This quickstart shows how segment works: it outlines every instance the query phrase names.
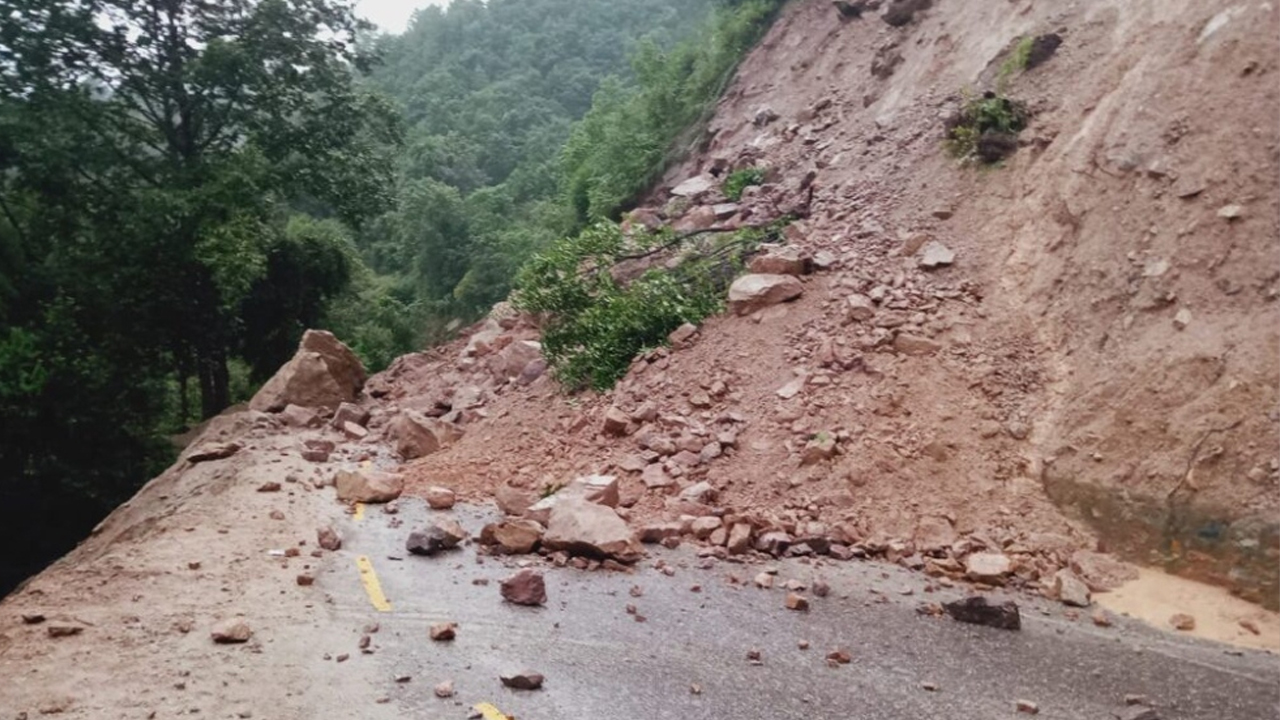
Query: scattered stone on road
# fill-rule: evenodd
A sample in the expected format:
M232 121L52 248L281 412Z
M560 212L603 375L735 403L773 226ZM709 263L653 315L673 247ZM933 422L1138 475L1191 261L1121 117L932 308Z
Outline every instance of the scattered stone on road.
M1127 710L1122 716L1122 720L1161 720L1161 716L1155 708L1147 707L1134 707Z
M433 623L429 628L429 636L432 641L449 641L454 640L456 636L457 624L452 622Z
M766 572L761 572L755 576L754 581L753 581L756 586L762 589L769 589L773 587L774 579L773 575Z
M406 542L406 550L413 554L431 556L441 551L455 548L467 537L467 533L456 520L448 519L435 522L425 529L412 532Z
M219 644L237 644L247 642L252 636L252 630L244 619L232 618L218 623L212 629L210 634L213 641Z
M1103 609L1099 608L1092 614L1091 619L1095 626L1102 627L1110 627L1112 622L1107 614Z
M1196 622L1194 617L1185 613L1176 613L1169 620L1169 624L1177 630L1185 632L1193 631L1196 627Z
M1022 713L1035 715L1039 713L1039 708L1036 703L1026 700L1016 700L1016 708L1018 712Z
M786 596L785 605L788 609L796 611L808 611L810 605L808 599L797 593L791 592Z
M1017 604L1011 600L996 604L990 604L985 596L971 596L960 600L944 603L944 610L957 621L1010 630L1021 630L1020 614Z
M811 590L814 595L818 597L827 597L830 592L830 587L828 583L823 580L819 579L812 582Z
M479 542L499 554L529 554L536 548L545 531L542 525L530 519L509 519L502 522L487 524L481 531Z
M266 493L279 492L283 486L278 482L270 481L260 485L256 492Z
M384 503L397 499L402 493L404 488L404 479L400 474L371 469L361 469L357 470L339 470L334 481L338 499L343 502Z
M452 490L443 487L433 486L426 489L426 500L431 508L437 510L445 510L450 509L456 504L456 495Z
M317 540L319 547L325 550L332 551L338 551L342 546L342 540L338 533L328 524L317 529Z
M611 558L626 563L635 562L644 554L634 532L611 507L593 503L582 497L571 497L562 498L552 509L545 534L542 540L543 546L553 551L562 550L574 555L580 555L598 559Z
M536 606L545 604L547 600L545 581L541 573L531 569L523 569L501 582L501 595L507 601L517 605Z
M442 699L447 699L453 697L455 693L453 680L446 680L436 685L433 690L435 697Z
M826 658L829 664L838 665L851 663L851 655L848 651L841 649L836 649L827 654Z
M303 572L305 573L299 573L296 577L296 584L299 586L310 586L314 584L315 577L309 573Z
M544 676L538 673L530 672L521 672L523 673L503 675L499 677L504 686L517 690L540 690L544 681Z

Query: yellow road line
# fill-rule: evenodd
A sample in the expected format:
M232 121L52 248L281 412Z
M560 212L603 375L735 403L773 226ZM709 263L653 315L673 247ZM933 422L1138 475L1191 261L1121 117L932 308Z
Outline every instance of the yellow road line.
M361 581L374 608L381 612L389 612L392 608L383 591L380 583L370 560L367 556L358 556L356 562Z
M480 713L485 720L510 720L507 716L502 713L494 706L488 703L480 703L472 707L474 710Z
M364 516L365 508L364 503L357 502L354 507L353 517L355 521L359 521L363 520Z

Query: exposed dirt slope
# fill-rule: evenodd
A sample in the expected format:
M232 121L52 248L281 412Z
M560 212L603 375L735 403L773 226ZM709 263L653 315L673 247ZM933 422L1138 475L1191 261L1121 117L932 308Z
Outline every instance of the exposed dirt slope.
M416 465L422 482L445 482L487 493L506 481L531 487L565 481L577 473L637 466L637 442L600 435L602 412L613 403L629 413L651 402L671 438L735 429L738 448L685 474L680 484L705 475L731 509L763 512L784 523L814 519L845 528L853 540L909 539L938 529L936 515L985 544L1046 549L1027 577L1041 577L1076 547L1098 544L1136 559L1223 584L1274 606L1277 568L1277 380L1280 376L1277 223L1277 12L1267 4L1115 2L940 2L904 27L892 28L873 15L842 21L827 1L794 2L750 58L713 119L706 149L669 174L664 188L703 172L753 163L772 167L779 180L744 201L792 208L802 176L814 171L809 215L790 236L795 245L835 256L834 269L806 278L803 299L752 318L712 318L692 346L642 362L609 398L564 398L542 380L528 393L511 384L457 445ZM1058 32L1064 43L1048 62L1007 80L1007 91L1035 112L1019 151L996 169L963 168L941 148L942 122L960 102L960 90L991 88L1018 37ZM406 363L390 398L447 397L476 363L457 359L460 345ZM838 435L839 454L833 462L800 467L801 448L814 433ZM854 292L885 296L873 321L849 323L844 299ZM957 252L954 266L924 271L914 254L931 238ZM809 379L789 401L774 394L799 374ZM636 506L646 515L663 507L663 496L648 492ZM939 343L903 349L899 334ZM659 189L649 203L662 213L668 196ZM1234 220L1218 213L1229 204L1242 208ZM627 477L636 496L643 489L635 472Z

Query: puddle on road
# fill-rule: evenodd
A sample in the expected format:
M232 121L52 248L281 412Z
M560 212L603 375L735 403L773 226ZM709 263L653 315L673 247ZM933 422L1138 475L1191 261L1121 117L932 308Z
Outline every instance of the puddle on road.
M1208 585L1147 568L1139 568L1139 578L1113 591L1094 595L1094 599L1107 610L1141 620L1163 630L1231 644L1243 647L1280 651L1280 614L1233 596L1224 588ZM1170 617L1178 613L1192 614L1196 622L1195 630L1188 632L1174 631L1169 623ZM1255 634L1242 626L1240 621L1252 621L1261 633Z

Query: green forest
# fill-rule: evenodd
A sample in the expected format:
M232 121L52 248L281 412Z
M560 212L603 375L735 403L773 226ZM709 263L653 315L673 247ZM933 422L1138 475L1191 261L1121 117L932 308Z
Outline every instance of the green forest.
M620 215L688 144L744 54L767 27L783 0L462 0L419 11L403 35L378 35L344 0L251 0L136 2L124 0L0 0L0 249L0 585L0 594L68 549L109 511L172 460L177 450L170 438L246 398L290 356L305 328L330 328L377 371L397 356L447 339L446 328L472 321L509 294L519 273L538 253Z

